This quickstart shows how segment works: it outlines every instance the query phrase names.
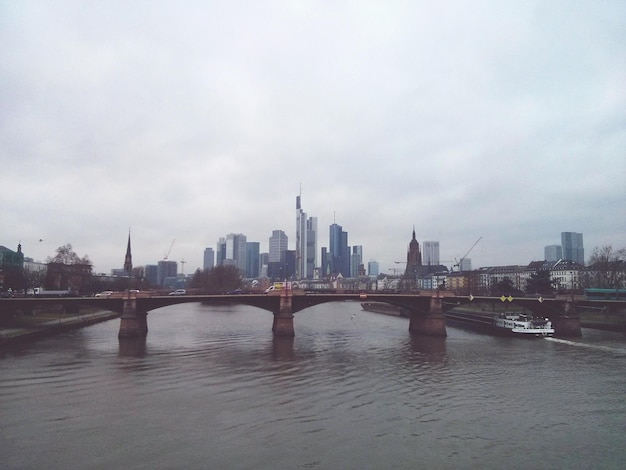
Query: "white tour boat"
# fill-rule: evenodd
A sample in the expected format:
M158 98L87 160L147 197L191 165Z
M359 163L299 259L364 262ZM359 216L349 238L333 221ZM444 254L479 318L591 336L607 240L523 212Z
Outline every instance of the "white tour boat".
M551 322L548 318L540 319L533 318L528 315L520 313L510 314L501 314L493 319L493 326L499 331L522 336L552 336L555 331L552 326Z

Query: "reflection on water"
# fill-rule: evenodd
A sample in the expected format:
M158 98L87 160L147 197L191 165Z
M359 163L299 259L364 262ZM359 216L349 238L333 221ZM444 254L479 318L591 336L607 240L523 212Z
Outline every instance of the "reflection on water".
M295 359L294 348L294 337L275 337L272 341L272 359L280 361L290 361Z
M273 314L249 307L182 305L157 310L149 315L149 337L118 339L119 319L6 350L0 358L0 412L3 428L0 443L5 468L292 468L620 468L626 453L622 444L626 419L623 335L590 334L579 340L583 347L565 342L501 338L448 327L448 338L434 338L409 334L407 319L361 311L359 304L345 302L306 309L294 317L295 338L274 338L271 333Z
M129 337L125 337L123 338L119 338L119 356L122 357L138 357L136 358L144 357L146 353L146 347L147 337L139 337L135 338Z

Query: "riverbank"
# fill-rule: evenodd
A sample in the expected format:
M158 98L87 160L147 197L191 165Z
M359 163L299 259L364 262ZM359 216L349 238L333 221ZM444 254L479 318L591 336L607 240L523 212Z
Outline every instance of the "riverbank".
M580 312L576 314L580 322L580 327L599 330L622 333L626 333L626 318L624 314L597 313L595 312ZM493 319L500 311L495 312L480 308L465 307L458 307L446 312L446 318L451 320L478 325L484 325L491 324ZM521 312L532 314L532 312L519 308Z
M445 313L448 320L474 324L478 326L491 325L494 317L507 311L505 308L494 308L490 305L480 305L482 306L472 307L467 306L457 307ZM579 312L577 315L580 321L580 327L605 331L626 333L626 315L623 313L591 312ZM364 310L387 315L409 317L409 312L395 306L381 302L362 302L361 306ZM518 310L531 314L533 312L521 308Z
M53 319L45 318L41 321L35 322L29 322L23 325L7 326L0 327L0 346L24 341L28 341L52 335L62 331L83 327L102 322L119 317L118 313L107 311L98 311L96 312L77 314L65 314Z

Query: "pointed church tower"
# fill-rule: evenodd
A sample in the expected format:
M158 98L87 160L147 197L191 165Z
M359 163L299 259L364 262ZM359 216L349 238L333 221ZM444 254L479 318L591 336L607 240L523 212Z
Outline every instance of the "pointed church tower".
M415 229L413 226L412 238L409 244L409 248L407 254L407 260L405 273L405 277L410 279L414 279L419 271L419 267L422 266L422 259L419 244L416 239Z
M123 269L130 275L132 274L132 264L131 245L131 241L130 232L129 230L127 249L125 257L124 265Z

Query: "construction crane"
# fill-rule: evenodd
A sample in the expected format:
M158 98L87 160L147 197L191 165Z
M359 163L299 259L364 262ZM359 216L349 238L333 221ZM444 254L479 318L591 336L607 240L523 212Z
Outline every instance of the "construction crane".
M168 259L170 253L175 242L175 239L173 239L168 250L164 255L163 259L166 260Z
M452 267L459 267L460 269L460 264L470 253L473 249L479 242L483 237L481 235L474 243L471 247L465 254L464 256L460 258L460 260Z

